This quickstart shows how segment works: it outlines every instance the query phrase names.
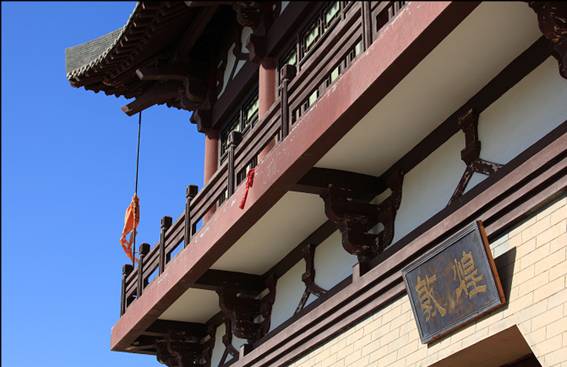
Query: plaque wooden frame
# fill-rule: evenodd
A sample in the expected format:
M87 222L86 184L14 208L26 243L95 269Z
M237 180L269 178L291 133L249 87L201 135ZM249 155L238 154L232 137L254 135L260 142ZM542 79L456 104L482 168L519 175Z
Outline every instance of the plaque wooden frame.
M506 304L506 299L494 260L490 248L488 239L482 221L478 220L471 223L402 269L402 275L422 344L426 344L436 341L477 320L503 306ZM488 304L469 312L453 321L448 323L434 331L424 331L423 317L420 317L420 304L412 287L412 282L408 278L408 274L416 271L426 263L450 248L460 243L460 241L475 231L477 232L479 241L472 244L480 246L485 257L481 260L486 261L487 268L491 271L486 272L487 278L487 286L494 287L493 297L487 300Z

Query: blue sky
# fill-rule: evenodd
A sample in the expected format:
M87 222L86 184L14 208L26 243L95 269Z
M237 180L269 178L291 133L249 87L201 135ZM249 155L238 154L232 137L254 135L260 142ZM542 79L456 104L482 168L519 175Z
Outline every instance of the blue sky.
M62 3L2 2L2 329L2 365L7 367L34 366L159 366L154 357L113 352L109 350L111 326L118 320L121 266L128 261L118 242L123 223L124 213L133 193L137 117L128 117L119 110L126 100L71 87L65 77L64 49L92 39L122 26L134 7L134 3L104 2ZM202 185L203 137L189 121L190 113L158 106L144 112L143 120L139 194L141 202L141 220L138 239L153 244L159 239L160 218L166 214L176 218L183 211L185 186L191 183Z

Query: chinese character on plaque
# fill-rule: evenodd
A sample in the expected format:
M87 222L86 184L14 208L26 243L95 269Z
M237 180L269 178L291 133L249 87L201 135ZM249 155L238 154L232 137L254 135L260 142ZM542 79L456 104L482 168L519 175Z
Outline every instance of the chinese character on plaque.
M505 304L505 298L482 222L478 221L469 225L403 269L402 273L422 342L426 343L435 340L501 306Z

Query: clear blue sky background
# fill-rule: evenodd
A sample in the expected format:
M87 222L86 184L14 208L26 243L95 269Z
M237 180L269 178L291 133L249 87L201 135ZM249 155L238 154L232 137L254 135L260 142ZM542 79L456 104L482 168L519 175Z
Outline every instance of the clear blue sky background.
M125 116L120 109L126 100L71 87L65 77L64 49L97 37L124 25L136 3L103 2L61 3L2 2L2 337L2 366L52 366L159 366L154 357L113 352L109 350L111 326L118 320L121 266L128 261L118 242L123 223L124 213L133 193L137 118ZM166 214L176 218L183 211L185 186L191 183L202 185L203 137L189 121L190 113L159 106L144 112L143 120L140 177L141 222L138 239L153 244L159 239L160 218Z

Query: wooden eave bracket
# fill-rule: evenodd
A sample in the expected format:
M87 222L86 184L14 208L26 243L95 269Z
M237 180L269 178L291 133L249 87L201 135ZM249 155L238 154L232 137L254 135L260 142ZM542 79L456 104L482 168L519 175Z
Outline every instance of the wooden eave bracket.
M465 134L465 147L461 152L461 159L466 164L466 168L458 184L447 205L450 205L457 201L463 194L472 176L475 172L490 176L499 170L503 165L480 158L481 147L481 143L478 137L478 126L479 114L473 109L468 109L458 120L459 125Z
M316 283L315 278L315 271L314 260L316 245L309 243L304 249L304 259L306 263L306 269L302 276L302 280L305 285L305 289L303 294L297 307L294 314L299 313L305 306L310 295L315 295L316 297L320 297L327 293L327 290L321 287Z
M272 306L275 300L276 282L275 277L269 277L265 282L263 287L254 292L231 288L222 288L217 290L219 297L219 304L225 323L230 323L232 334L240 338L248 340L250 344L262 338L269 331Z
M550 42L553 49L553 56L558 60L560 75L567 80L567 3L562 1L528 1L529 5L537 14L539 28L546 39Z
M326 192L321 195L325 205L325 213L328 219L336 224L342 235L342 244L345 250L352 255L357 256L359 264L364 268L393 241L395 216L400 205L402 192L403 175L402 171L396 171L387 179L386 185L391 189L391 195L379 204L372 204L364 202L374 197L368 195L368 189L363 192L355 193L352 189L330 184ZM376 234L369 231L379 223L383 224L383 230ZM367 200L363 201L356 199L366 196Z
M385 186L383 180L379 177L341 170L325 168L313 167L306 175L299 180L296 184L292 186L291 191L315 194L320 195L327 192L329 185L350 189L356 198L362 198L370 196L374 196L384 190Z
M210 328L203 324L175 321L162 320L157 320L147 329L128 350L155 354L159 362L169 367L192 367L209 365L215 340L215 328Z
M168 82L164 83L158 83L149 88L145 93L138 97L132 102L121 107L121 110L129 116L131 116L145 109L154 105L164 103L167 101L178 97L179 93L179 86L173 82Z

